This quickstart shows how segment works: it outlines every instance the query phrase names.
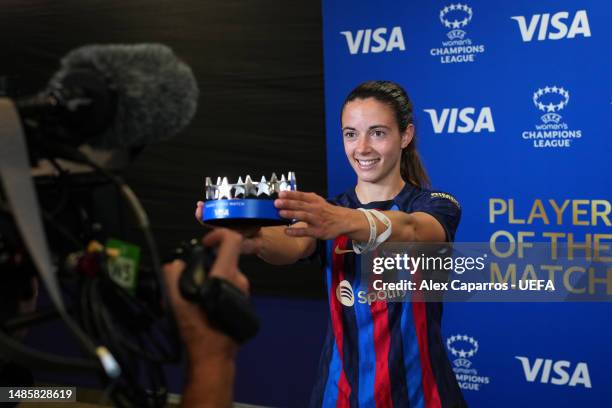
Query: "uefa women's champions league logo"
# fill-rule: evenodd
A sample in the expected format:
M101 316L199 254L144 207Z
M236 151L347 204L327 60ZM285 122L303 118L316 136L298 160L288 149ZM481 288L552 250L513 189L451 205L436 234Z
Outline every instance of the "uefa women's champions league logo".
M466 31L463 30L472 20L474 13L472 8L466 4L457 3L448 5L441 9L439 13L439 19L443 26L451 31L447 32L448 41L443 41L441 48L431 48L430 55L440 58L440 63L451 63L474 62L476 53L484 53L485 48L482 44L478 45L474 44L470 38L466 38Z
M548 87L538 89L533 95L533 101L537 108L545 113L541 118L544 123L559 123L562 117L559 114L555 113L563 109L568 104L570 96L568 91L561 87L554 86ZM552 94L561 96L561 99L557 104L549 100L547 104L542 103L543 96Z
M473 12L469 6L464 4L452 4L445 7L440 11L440 20L446 28L453 29L446 34L450 40L461 39L465 37L466 32L460 29L468 25L472 18ZM463 12L465 16L464 18L460 20L456 18L451 21L446 17L454 11L459 12Z
M478 342L473 338L469 336L465 335L455 335L448 338L446 343L448 349L454 357L459 357L453 361L453 362L456 367L470 368L472 364L468 359L473 357L477 353L479 346ZM456 343L461 343L466 344L469 346L464 348L459 346L455 347Z
M470 336L457 334L447 338L446 345L448 350L455 359L453 361L453 368L459 385L461 389L466 390L479 391L482 385L489 384L490 380L488 376L479 375L478 370L472 367L472 362L471 360L479 350L479 342Z
M538 110L545 113L540 118L543 123L536 124L534 130L526 130L522 132L522 139L532 141L533 147L540 148L565 148L570 147L574 140L582 137L582 130L578 129L570 129L569 125L562 121L562 117L559 112L563 110L567 107L570 100L570 92L564 87L555 85L538 88L532 95L532 99L533 103Z

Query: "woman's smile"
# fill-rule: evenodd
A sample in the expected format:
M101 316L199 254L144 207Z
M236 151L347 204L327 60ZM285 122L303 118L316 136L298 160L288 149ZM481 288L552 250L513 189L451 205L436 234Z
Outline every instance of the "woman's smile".
M380 158L360 159L355 158L355 160L360 170L365 171L371 170L375 168L378 163L380 162Z

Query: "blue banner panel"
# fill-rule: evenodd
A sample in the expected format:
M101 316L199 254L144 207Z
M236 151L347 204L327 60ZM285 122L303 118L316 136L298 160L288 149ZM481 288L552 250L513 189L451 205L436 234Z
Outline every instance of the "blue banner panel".
M323 0L328 182L330 197L351 188L357 180L344 154L340 122L342 104L349 91L363 81L377 79L395 80L405 88L413 101L419 150L435 189L451 193L462 205L462 219L455 241L468 242L515 242L517 249L533 242L567 246L581 257L595 256L612 245L611 164L612 58L612 3L598 0L488 1L403 1ZM607 371L612 367L611 303L516 303L466 304L445 304L443 333L448 355L470 407L612 406L612 392ZM584 294L603 289L612 295L612 271L594 273L587 268L550 268L554 283ZM521 269L502 271L517 280L525 277L526 271Z

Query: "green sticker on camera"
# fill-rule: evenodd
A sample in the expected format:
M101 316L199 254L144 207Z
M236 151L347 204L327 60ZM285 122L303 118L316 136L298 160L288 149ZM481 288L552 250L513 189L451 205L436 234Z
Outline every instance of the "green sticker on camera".
M107 266L109 277L118 285L133 294L137 288L140 254L140 248L135 245L115 239L109 239L106 244L106 248L109 253L107 257Z

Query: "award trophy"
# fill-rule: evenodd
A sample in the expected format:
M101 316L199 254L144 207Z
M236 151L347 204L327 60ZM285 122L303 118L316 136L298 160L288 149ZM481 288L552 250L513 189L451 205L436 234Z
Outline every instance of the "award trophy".
M279 180L274 172L268 182L263 175L259 182L253 182L249 175L243 180L241 176L235 184L229 184L227 177L217 178L216 184L212 184L211 177L205 177L205 198L201 222L217 226L266 226L290 224L292 220L281 218L273 203L280 191L296 191L297 187L294 172L288 172L287 177L283 174Z

